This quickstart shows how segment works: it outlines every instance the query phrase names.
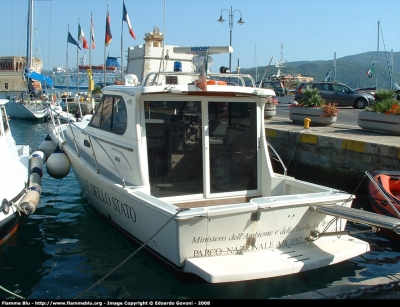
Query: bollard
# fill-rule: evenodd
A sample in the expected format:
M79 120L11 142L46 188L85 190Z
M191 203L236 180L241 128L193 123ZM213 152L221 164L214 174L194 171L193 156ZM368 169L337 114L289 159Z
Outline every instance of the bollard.
M311 119L307 118L304 118L304 128L307 129L308 129L310 125Z

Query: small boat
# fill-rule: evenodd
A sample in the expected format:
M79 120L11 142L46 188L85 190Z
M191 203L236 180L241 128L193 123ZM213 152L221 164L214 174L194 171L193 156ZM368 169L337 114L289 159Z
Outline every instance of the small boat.
M9 102L4 99L0 99L0 150L1 154L0 167L2 171L0 177L0 194L1 198L0 219L0 245L6 241L16 232L23 217L33 213L38 205L40 200L41 190L41 180L43 173L43 152L39 151L34 151L31 155L29 145L17 145L12 135L5 106Z
M53 83L50 77L41 74L43 63L41 59L32 56L33 24L33 0L28 0L28 8L27 51L26 57L19 57L13 56L0 58L0 66L4 68L0 72L2 82L5 81L6 87L6 96L0 98L6 98L10 101L6 105L8 117L26 120L46 120L49 113L48 108L51 102L51 92Z
M374 171L372 174L373 180L370 180L368 184L368 195L371 205L376 212L384 215L399 218L400 216L400 171Z
M39 120L46 120L49 114L49 107L51 102L47 99L35 99L29 96L25 100L23 93L20 97L15 96L11 96L7 105L7 113L9 114L10 118L17 119L34 121Z
M60 123L51 111L51 139L61 150L52 154L59 162L46 166L49 176L58 179L64 178L72 167L84 198L89 206L102 217L182 277L198 277L210 283L236 282L294 274L335 264L368 252L370 248L368 242L355 237L345 229L348 219L371 227L371 231L379 226L400 233L400 219L382 218L379 214L351 208L354 195L332 188L299 180L287 175L274 172L267 142L264 114L267 98L276 96L273 90L256 87L254 79L250 75L229 73L224 68L218 73L211 73L210 68L214 54L232 53L232 46L174 47L168 49L169 59L165 65L166 70L149 72L142 83L133 73L125 75L125 85L113 85L102 88L102 99L89 121ZM228 86L229 79L237 80L237 86Z

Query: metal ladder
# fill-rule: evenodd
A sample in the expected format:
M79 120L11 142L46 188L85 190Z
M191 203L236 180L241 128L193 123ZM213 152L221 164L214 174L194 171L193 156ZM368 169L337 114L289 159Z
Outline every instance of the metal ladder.
M388 216L359 209L351 208L346 207L337 205L327 205L323 206L310 206L311 211L313 211L337 217L342 218L358 223L376 227L383 228L391 230L397 234L400 234L400 219Z

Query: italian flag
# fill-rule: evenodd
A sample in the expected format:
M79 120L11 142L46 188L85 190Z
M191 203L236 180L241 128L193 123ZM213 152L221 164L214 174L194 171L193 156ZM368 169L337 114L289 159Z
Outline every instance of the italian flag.
M79 23L78 24L78 40L81 42L84 49L89 49L89 48L86 38L85 39L83 31Z
M369 71L368 70L366 74L367 74L369 78L371 78L374 72L374 64L373 62L371 69Z
M92 18L91 19L91 35L92 45L92 49L95 49L95 43L94 28Z

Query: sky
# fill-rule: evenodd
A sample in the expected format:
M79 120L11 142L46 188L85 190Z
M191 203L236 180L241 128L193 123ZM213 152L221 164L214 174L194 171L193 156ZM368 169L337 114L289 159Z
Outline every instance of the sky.
M89 43L90 37L90 21L92 15L96 48L91 51L92 65L104 64L105 55L120 57L122 40L125 68L128 47L144 44L145 33L153 31L157 26L164 35L164 44L183 46L229 46L231 38L233 50L231 58L232 72L238 65L242 68L263 67L274 64L281 59L285 62L326 60L378 50L378 21L379 23L379 51L396 52L400 51L400 0L206 0L125 0L125 5L136 39L132 38L129 33L127 23L122 21L123 0L34 0L34 23L33 51L34 55L42 58L44 69L50 70L57 66L77 67L77 46L67 43L68 31L78 41L78 22L81 27ZM2 38L3 42L0 51L0 56L26 56L26 40L28 0L0 0ZM210 70L217 72L221 66L229 66L229 54L222 54L213 56L214 63ZM107 7L109 12L112 42L105 48L105 35ZM78 50L78 59L86 55L86 64L89 64L89 49ZM400 64L394 63L394 71L400 70ZM241 25L237 23L241 17L245 23ZM225 22L218 22L221 14Z

